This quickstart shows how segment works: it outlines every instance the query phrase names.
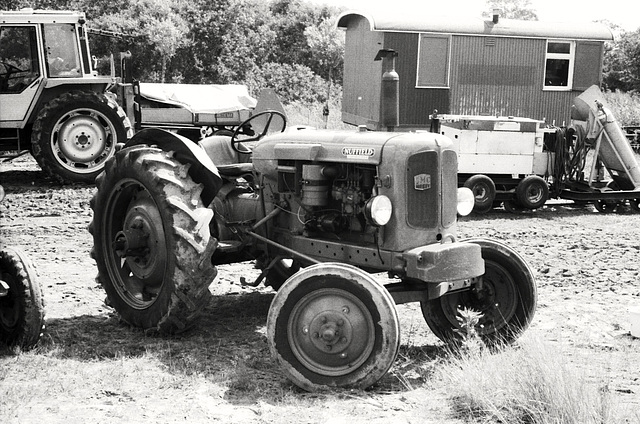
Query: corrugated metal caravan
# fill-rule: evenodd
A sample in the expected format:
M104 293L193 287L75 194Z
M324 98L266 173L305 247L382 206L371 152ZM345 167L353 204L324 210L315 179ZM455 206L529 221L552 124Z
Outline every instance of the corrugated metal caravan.
M375 12L348 11L340 15L337 26L346 30L342 119L347 123L381 130L380 118L382 62L373 60L380 49L392 49L398 53L396 68L400 79L400 127L404 129L427 127L434 109L447 114L522 116L558 124L569 123L572 100L590 86L600 84L604 46L604 42L614 38L606 25L595 23L566 23L510 20L494 15L492 19L453 17L445 18L429 14L403 10L386 10Z

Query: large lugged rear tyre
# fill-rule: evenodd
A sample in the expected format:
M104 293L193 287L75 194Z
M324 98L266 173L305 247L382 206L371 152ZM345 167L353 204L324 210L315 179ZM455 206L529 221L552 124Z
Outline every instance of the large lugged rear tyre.
M25 350L34 346L39 339L44 328L44 300L40 285L38 282L34 266L27 256L20 249L10 248L5 248L0 251L0 280L4 281L9 287L7 295L0 297L0 342L10 346L18 346Z
M533 318L537 302L537 290L534 277L526 262L514 251L506 245L491 240L473 239L465 241L479 244L485 261L485 271L481 288L448 294L436 299L421 303L423 315L429 327L437 337L446 342L455 342L460 339L461 324L458 320L458 309L468 308L483 314L476 329L479 336L489 345L507 344L513 342L528 326Z
M272 301L267 320L267 333L271 352L289 379L298 386L309 391L321 390L327 387L365 388L373 384L386 374L396 358L400 340L400 329L394 301L384 287L368 274L354 266L338 263L322 263L305 268L286 281Z
M125 321L132 325L146 329L156 329L165 333L175 333L183 331L192 325L210 298L208 287L217 274L210 260L218 241L210 235L209 225L214 212L203 205L200 196L203 185L194 183L188 174L189 165L179 163L170 152L147 146L137 146L121 150L107 162L104 173L96 179L98 190L91 202L94 217L89 229L94 239L92 255L98 266L98 281L106 291L110 303Z
M115 101L106 95L89 91L71 91L49 101L40 111L34 123L31 140L33 156L43 170L60 181L93 183L96 177L102 170L106 162L116 152L116 143L124 143L133 134L130 121Z

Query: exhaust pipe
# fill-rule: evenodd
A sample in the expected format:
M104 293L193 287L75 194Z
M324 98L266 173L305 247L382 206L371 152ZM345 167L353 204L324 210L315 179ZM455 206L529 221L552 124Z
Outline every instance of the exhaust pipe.
M375 57L374 61L382 60L383 75L382 76L381 101L380 108L381 126L391 133L395 128L399 126L399 76L395 69L395 64L398 53L390 49L381 49Z

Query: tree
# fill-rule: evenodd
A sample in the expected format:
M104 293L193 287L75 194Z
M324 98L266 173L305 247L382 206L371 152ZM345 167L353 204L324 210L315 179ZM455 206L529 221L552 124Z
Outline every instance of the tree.
M496 8L501 10L500 16L508 19L531 20L538 20L538 17L533 6L531 4L531 0L486 0L486 4L489 10L488 12L484 12L482 17L491 17L489 12Z
M614 91L617 90L628 92L640 92L640 28L639 30L628 32L622 32L616 40L612 43L607 43L605 50L603 70L603 82L604 88Z
M91 21L90 24L100 29L122 33L129 37L130 42L126 43L134 53L135 60L139 62L143 60L149 66L141 65L139 70L148 78L164 82L166 77L167 64L186 41L185 37L189 30L187 23L178 12L181 0L131 0L127 5L115 13L103 15ZM159 61L160 69L156 66ZM154 78L154 74L159 76Z

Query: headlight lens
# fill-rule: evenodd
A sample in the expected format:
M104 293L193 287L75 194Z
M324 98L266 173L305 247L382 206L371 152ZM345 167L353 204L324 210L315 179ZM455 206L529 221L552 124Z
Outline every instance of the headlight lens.
M383 195L378 195L368 200L365 206L365 214L368 221L372 224L378 226L385 226L389 221L392 214L392 204L389 198Z
M461 216L466 216L470 214L474 207L475 199L473 192L469 188L463 187L458 188L457 201L458 199L457 208L457 213Z

